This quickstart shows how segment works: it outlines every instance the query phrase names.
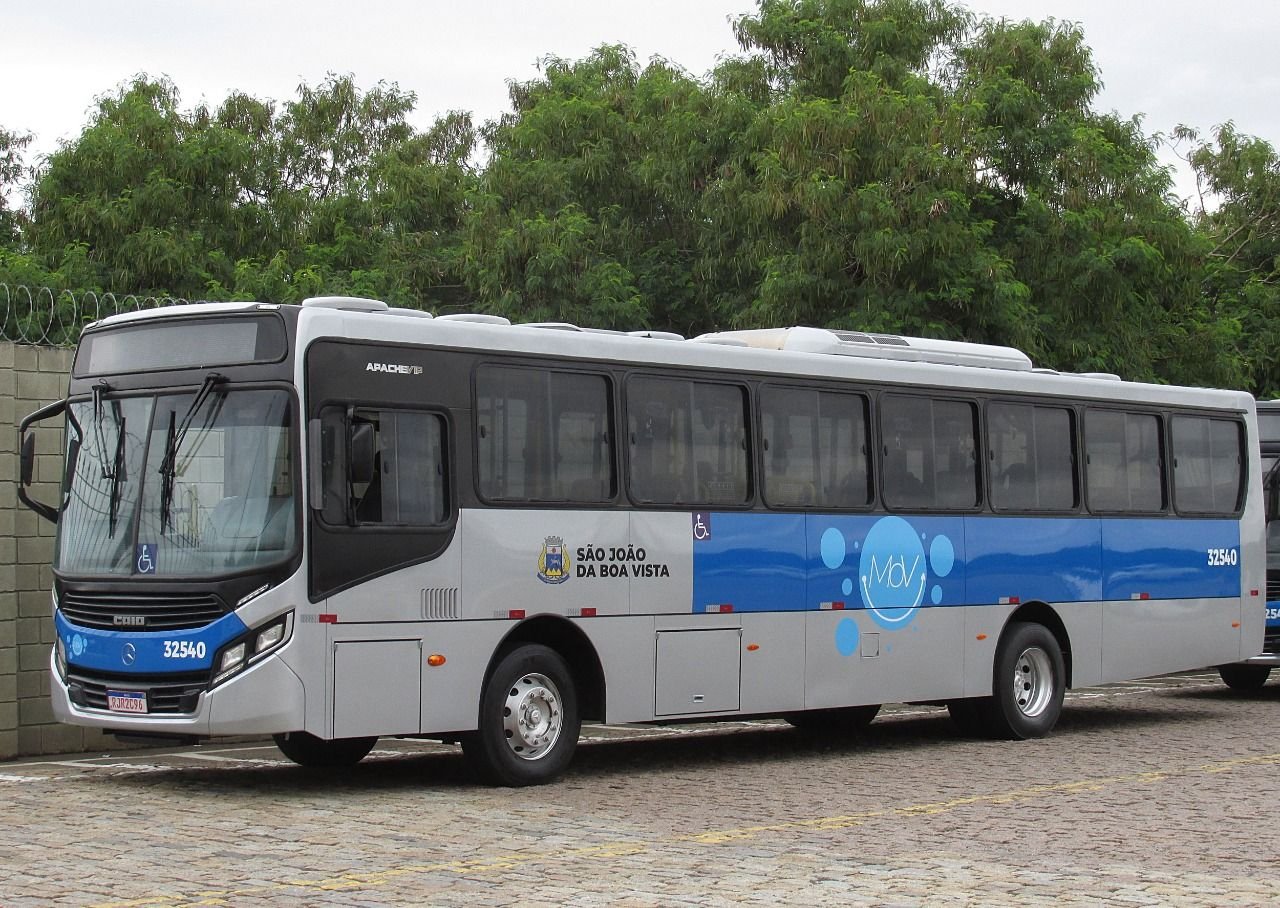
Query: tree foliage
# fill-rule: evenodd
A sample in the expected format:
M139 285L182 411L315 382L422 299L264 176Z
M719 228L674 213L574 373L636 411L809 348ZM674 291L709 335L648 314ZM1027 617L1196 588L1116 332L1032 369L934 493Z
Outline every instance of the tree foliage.
M1234 319L1240 328L1238 348L1246 374L1246 386L1262 397L1280 397L1280 160L1270 143L1239 133L1230 121L1218 127L1209 141L1202 141L1198 132L1184 126L1175 131L1176 139L1191 145L1186 157L1196 174L1201 199L1192 219L1205 250L1199 276L1199 294L1207 310L1225 319ZM1205 194L1216 203L1211 207L1206 203Z
M194 298L263 298L289 302L322 291L379 294L400 301L420 301L438 287L456 287L457 239L475 134L466 115L449 115L424 134L415 134L405 121L415 98L391 85L360 92L349 77L330 77L321 87L300 86L297 99L282 105L233 93L216 111L202 105L182 112L177 88L165 80L136 79L115 94L103 97L81 137L52 155L35 186L31 223L24 238L29 251L50 265L79 249L95 270L96 284Z
M476 308L526 320L699 332L724 328L795 324L867 329L1016 345L1043 365L1071 371L1114 371L1135 379L1241 386L1280 393L1280 303L1274 291L1280 260L1280 163L1271 147L1224 124L1205 142L1189 128L1176 133L1211 202L1183 211L1139 117L1097 111L1100 77L1083 33L1070 23L987 20L948 0L761 0L731 25L742 50L699 79L661 58L641 63L624 45L604 45L580 60L545 59L539 78L510 85L511 112L477 129L467 113L449 113L422 132L409 125L416 98L392 84L360 90L350 76L333 76L282 103L234 93L217 106L183 110L176 85L142 76L101 99L83 133L37 167L27 209L0 209L0 279L37 276L145 293L290 302L316 293L352 293L431 309ZM0 131L0 190L20 177L25 136Z
M0 249L16 246L24 223L23 213L20 207L14 208L14 203L21 191L22 178L25 172L24 153L34 137L29 133L15 133L0 127Z

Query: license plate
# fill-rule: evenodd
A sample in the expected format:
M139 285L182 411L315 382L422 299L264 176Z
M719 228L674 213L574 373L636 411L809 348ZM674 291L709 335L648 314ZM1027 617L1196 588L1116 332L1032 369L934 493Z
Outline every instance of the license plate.
M110 711L123 713L144 714L148 713L146 694L142 692L119 691L107 690L108 707Z

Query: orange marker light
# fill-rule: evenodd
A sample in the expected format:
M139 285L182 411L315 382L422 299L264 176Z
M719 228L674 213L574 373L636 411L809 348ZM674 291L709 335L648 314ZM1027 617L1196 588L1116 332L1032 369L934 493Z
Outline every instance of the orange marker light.
M427 665L434 667L438 667L444 665L446 661L446 657L441 654L430 654L427 659Z
M976 639L980 641L987 639L987 635L985 634L978 634L977 636L976 634Z
M1240 622L1232 622L1232 627L1235 628L1239 628L1240 626Z
M746 649L750 652L754 652L760 649L758 644L751 643L747 645Z

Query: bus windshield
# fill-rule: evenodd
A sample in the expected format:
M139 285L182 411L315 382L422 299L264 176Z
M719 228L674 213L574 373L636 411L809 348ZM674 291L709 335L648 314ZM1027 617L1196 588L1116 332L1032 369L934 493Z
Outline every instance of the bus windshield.
M69 403L67 423L67 471L62 512L58 525L55 565L60 572L77 575L150 575L173 578L204 577L242 571L282 560L293 552L296 541L296 507L290 398L284 390L239 390L207 382L200 392L87 400Z

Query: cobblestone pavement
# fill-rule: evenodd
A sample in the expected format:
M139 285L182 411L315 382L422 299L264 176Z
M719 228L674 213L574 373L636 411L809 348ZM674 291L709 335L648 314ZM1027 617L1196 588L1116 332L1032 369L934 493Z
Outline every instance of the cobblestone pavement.
M939 708L889 708L860 740L822 740L773 721L665 728L589 727L569 774L554 786L512 791L477 786L455 747L387 740L358 768L337 775L301 771L268 746L237 744L0 764L0 906L385 905L660 906L677 905L1280 905L1280 683L1246 696L1229 692L1212 674L1200 673L1072 692L1056 733L1035 742L985 742L958 738Z

